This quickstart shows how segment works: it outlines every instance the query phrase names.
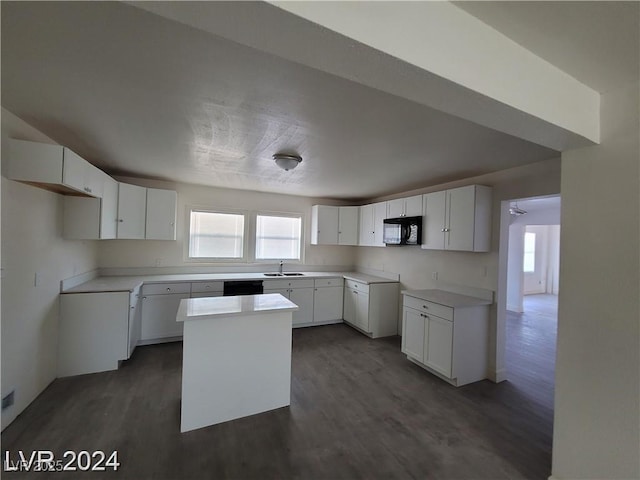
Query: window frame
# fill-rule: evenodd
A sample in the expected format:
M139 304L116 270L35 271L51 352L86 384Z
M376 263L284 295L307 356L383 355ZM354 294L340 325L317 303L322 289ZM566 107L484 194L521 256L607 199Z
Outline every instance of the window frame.
M536 273L537 248L536 248L537 236L535 232L525 232L523 239L523 263L522 270L524 274ZM528 234L533 241L533 246L532 250L528 251L527 248L527 238ZM532 258L532 270L527 270L527 257L529 254Z
M184 261L188 263L210 264L227 263L247 263L249 258L250 218L249 212L245 210L222 208L218 208L209 206L193 205L186 206L186 228L184 246ZM243 230L242 253L242 257L235 257L231 258L225 257L190 257L191 233L191 213L194 211L198 212L239 215L242 216L244 221Z
M254 263L267 264L273 263L282 260L286 263L291 264L303 264L305 256L305 214L301 212L294 212L272 211L259 210L251 213L251 259ZM260 259L256 258L256 251L258 242L257 233L257 216L285 217L290 218L300 218L300 259Z
M208 205L192 204L185 206L185 223L183 247L183 259L185 263L205 265L230 264L244 265L251 264L273 264L281 259L256 259L257 231L257 215L293 217L300 218L301 223L300 246L300 260L282 259L289 264L304 264L305 259L306 233L306 227L307 215L303 212L272 211L264 210L253 211L244 209L220 208ZM243 257L234 258L216 257L190 257L191 232L191 214L193 210L204 212L244 215L243 242Z

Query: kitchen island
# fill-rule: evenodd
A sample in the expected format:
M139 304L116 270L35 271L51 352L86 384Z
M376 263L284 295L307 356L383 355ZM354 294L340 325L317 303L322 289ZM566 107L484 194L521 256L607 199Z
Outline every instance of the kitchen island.
M290 405L292 312L298 309L297 305L279 294L262 294L238 296L194 298L181 300L175 321L184 323L181 422L181 432L188 431L283 407Z

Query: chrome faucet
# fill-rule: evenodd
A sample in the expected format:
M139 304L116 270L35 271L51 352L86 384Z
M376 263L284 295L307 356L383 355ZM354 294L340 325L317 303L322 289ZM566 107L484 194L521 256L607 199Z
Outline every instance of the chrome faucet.
M282 259L279 263L279 274L283 274L283 267L284 263Z

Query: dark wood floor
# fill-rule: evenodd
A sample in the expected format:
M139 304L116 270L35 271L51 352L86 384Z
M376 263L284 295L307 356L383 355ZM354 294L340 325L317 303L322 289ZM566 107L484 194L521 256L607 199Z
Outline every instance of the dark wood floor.
M121 467L117 473L5 473L6 478L35 478L280 479L487 479L510 478L547 479L551 464L552 414L548 383L553 384L547 368L540 369L539 363L516 368L516 361L527 359L516 342L527 342L525 314L518 327L513 325L514 317L510 314L508 362L512 370L507 381L497 385L486 380L456 389L409 362L400 352L399 337L371 340L343 324L294 330L293 343L291 407L282 409L183 434L179 433L179 418L182 345L178 343L140 347L119 371L56 380L2 434L2 449L14 457L17 451L52 450L59 456L66 450L118 450Z

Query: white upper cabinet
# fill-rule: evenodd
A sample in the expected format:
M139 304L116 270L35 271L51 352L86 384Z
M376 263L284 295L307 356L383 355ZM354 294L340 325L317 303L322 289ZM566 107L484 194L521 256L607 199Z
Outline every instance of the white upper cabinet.
M118 198L118 183L102 171L96 169L100 173L95 177L101 182L97 190L101 192L102 198L93 198L77 196L64 196L63 227L63 237L67 239L116 239L117 202Z
M386 202L381 202L373 204L373 246L379 246L384 247L385 245L383 238L383 223L386 216Z
M422 243L422 249L439 249L465 251L485 252L490 250L491 218L491 188L479 185L471 185L463 187L423 195L424 202L423 211L424 211Z
M145 238L159 240L176 240L176 217L177 195L176 191L148 188L146 190L146 229Z
M338 245L338 232L339 208L335 206L313 205L312 209L311 245Z
M358 245L358 223L359 207L346 206L346 207L314 205L312 209L311 244L316 245Z
M10 139L9 144L9 153L7 174L9 179L20 181L63 194L74 195L80 194L97 197L101 196L99 174L100 170L95 167L67 148L62 146Z
M145 239L146 212L146 188L138 186L122 183L118 183L118 211L117 234L117 239Z
M100 217L101 227L101 239L115 239L117 234L118 202L118 182L112 178L105 174L103 178L103 194L101 202L101 213Z
M422 195L417 195L415 196L403 198L387 201L387 211L386 218L411 217L423 215L423 200Z
M358 245L359 212L359 207L355 206L339 206L338 231L338 245Z
M358 245L363 246L385 246L383 239L383 222L387 214L387 205L385 201L373 204L365 205L360 207L360 222L359 241Z

